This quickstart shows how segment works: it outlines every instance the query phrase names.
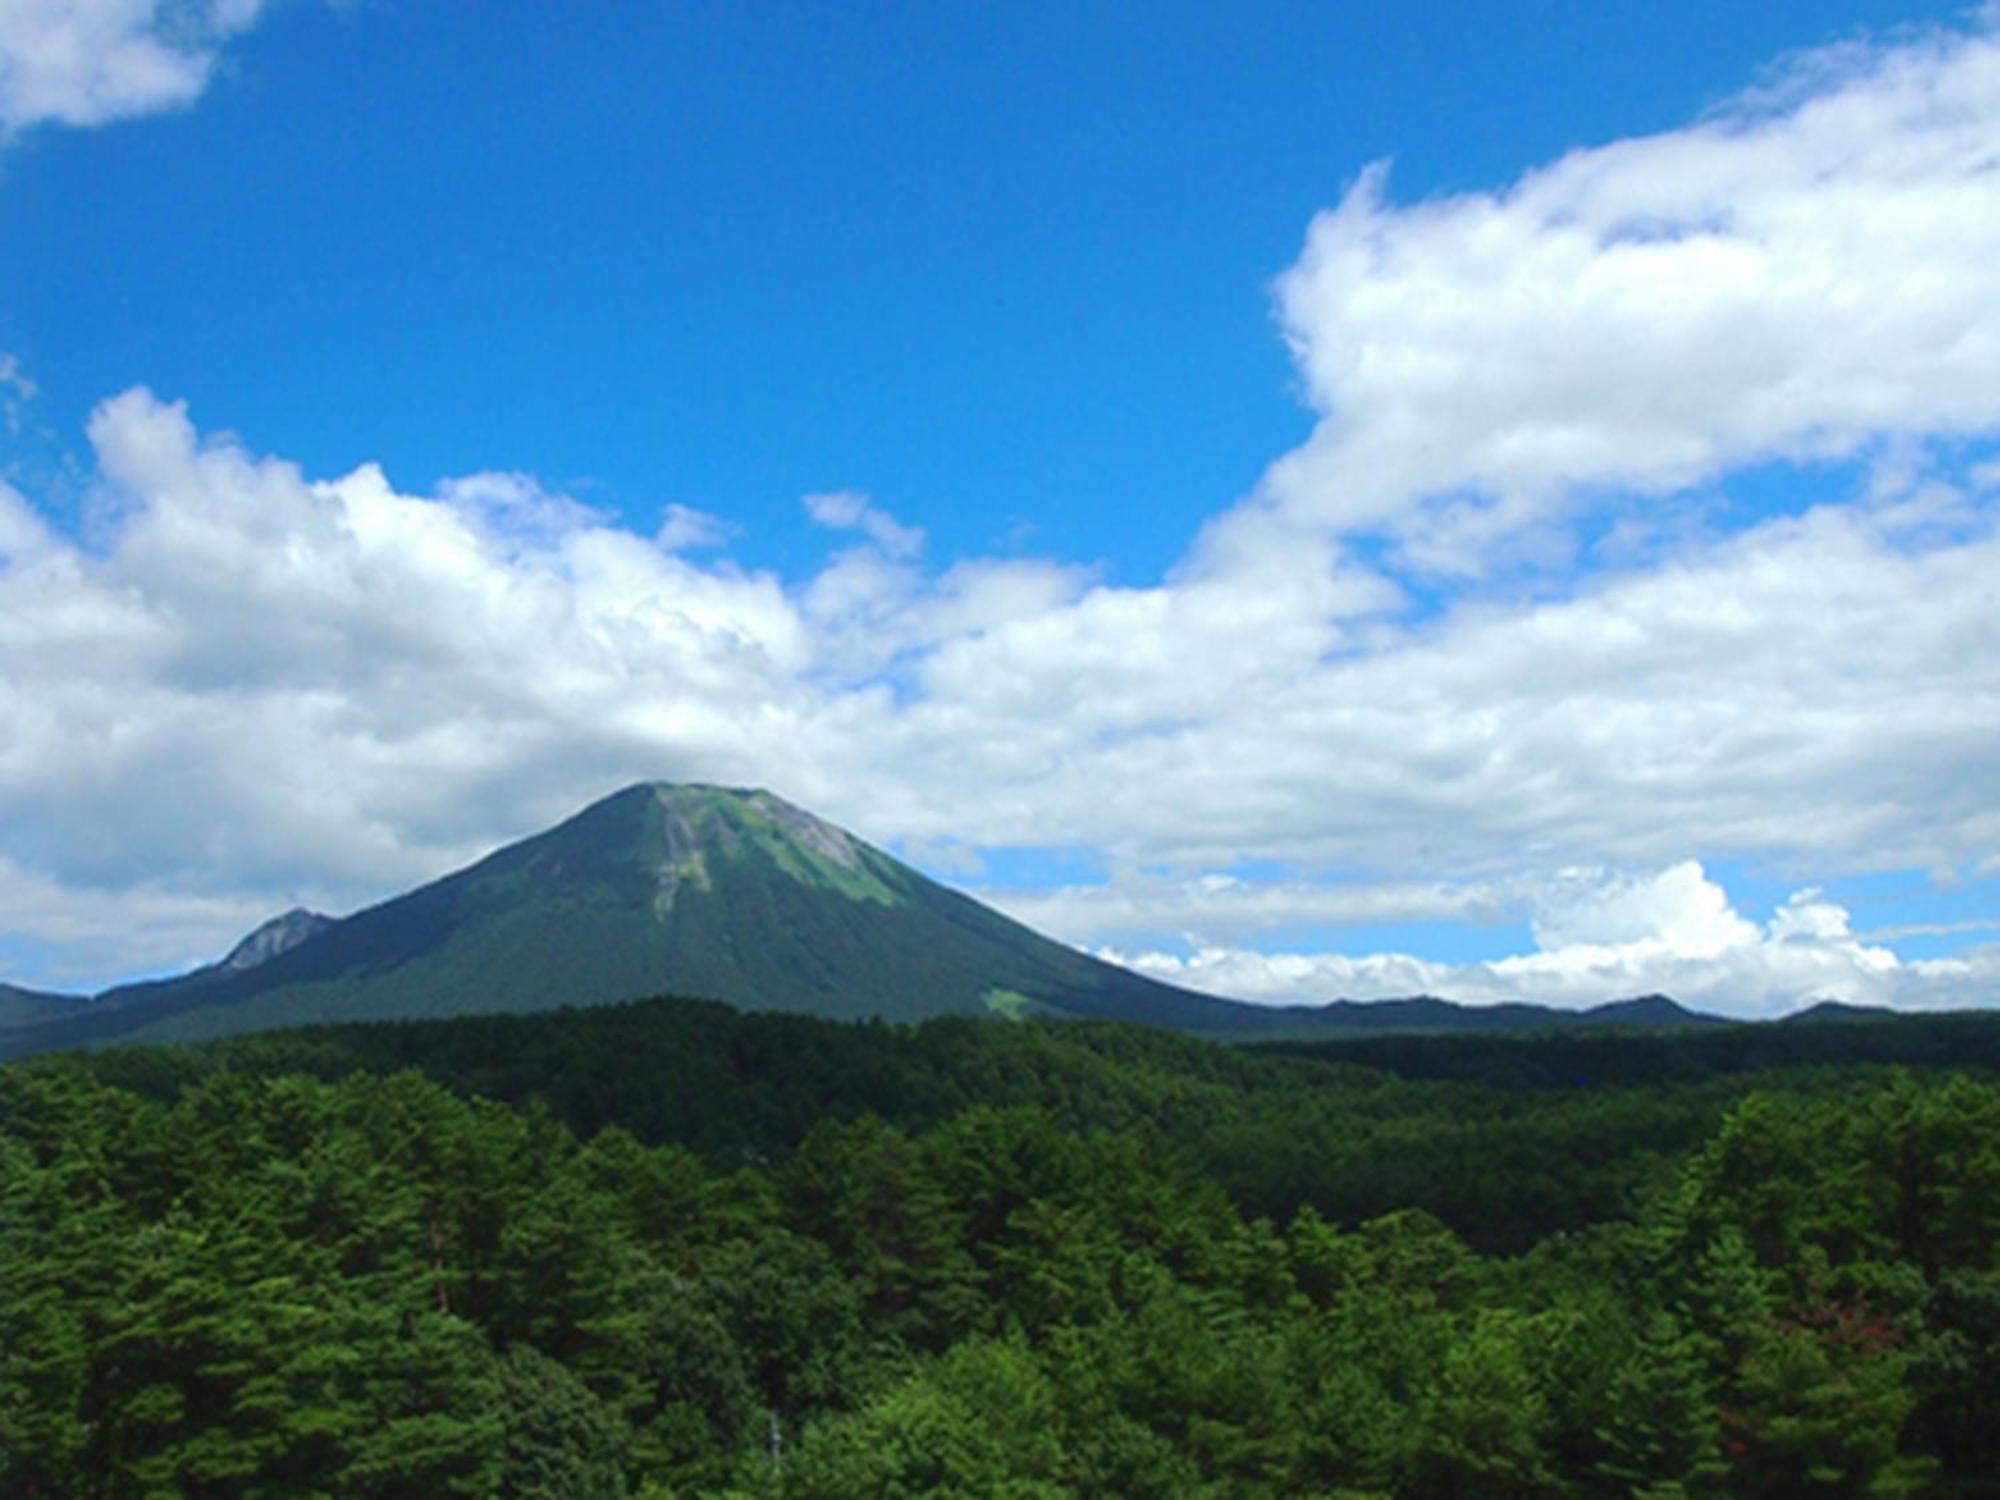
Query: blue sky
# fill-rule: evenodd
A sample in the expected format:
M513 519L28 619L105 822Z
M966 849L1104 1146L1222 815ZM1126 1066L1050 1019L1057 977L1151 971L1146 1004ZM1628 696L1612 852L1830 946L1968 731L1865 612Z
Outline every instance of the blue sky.
M37 623L0 636L0 689L18 744L0 747L0 970L76 986L199 960L267 907L374 900L639 775L765 782L1067 937L1182 980L1280 1000L1427 987L1574 1003L1667 986L1749 1014L1825 993L1906 1005L1994 1001L1999 713L1990 672L1994 390L1979 245L2000 234L2000 208L1971 161L1994 102L1992 12L1893 4L1602 6L616 6L222 0L163 21L91 0L31 0L0 28L0 372L7 374L0 606Z
M1306 223L1374 159L1393 157L1399 199L1488 186L1574 146L1677 126L1746 85L1780 53L1952 8L1843 4L1672 7L1154 6L1143 15L1067 5L549 7L500 3L280 7L230 46L198 106L96 132L37 131L5 160L0 325L41 388L41 419L73 447L98 400L139 382L320 475L375 461L416 490L472 469L523 470L646 525L672 500L731 518L745 559L803 575L825 551L797 525L799 493L853 487L922 522L944 555L1026 545L1146 583L1174 563L1198 526L1308 432L1264 288L1295 257Z

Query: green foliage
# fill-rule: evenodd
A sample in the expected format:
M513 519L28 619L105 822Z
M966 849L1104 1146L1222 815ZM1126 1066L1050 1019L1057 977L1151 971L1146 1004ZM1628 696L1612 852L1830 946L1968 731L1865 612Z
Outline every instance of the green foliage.
M573 1372L529 1345L516 1345L499 1361L500 1401L504 1424L503 1463L498 1489L519 1500L624 1500L626 1493L623 1462L628 1438L622 1422Z
M1307 1059L1252 1056L1113 1026L955 1021L851 1028L663 1003L601 1012L246 1039L201 1049L50 1058L0 1069L0 1493L24 1496L1019 1496L1780 1497L1992 1494L2000 1428L2000 1090L1990 1078L1814 1069L1627 1090L1408 1081Z
M893 1386L850 1415L831 1417L810 1425L782 1473L781 1493L799 1500L842 1500L855 1496L924 1497L992 1496L997 1500L1058 1500L1076 1493L1060 1481L1063 1464L1054 1387L1022 1344L972 1339Z

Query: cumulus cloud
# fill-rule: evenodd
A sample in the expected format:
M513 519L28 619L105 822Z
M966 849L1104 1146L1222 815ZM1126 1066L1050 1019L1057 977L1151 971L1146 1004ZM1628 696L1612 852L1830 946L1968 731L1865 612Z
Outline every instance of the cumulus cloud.
M1698 861L1683 861L1647 879L1605 878L1599 873L1567 872L1543 899L1532 929L1542 951L1590 950L1658 952L1686 958L1710 958L1756 941L1758 929L1735 912L1724 889L1708 878ZM1794 904L1779 915L1789 923L1805 920L1805 914L1819 908ZM1794 903L1818 894L1810 891Z
M134 390L100 407L89 428L108 502L123 518L104 556L59 543L13 555L0 579L0 697L15 731L0 749L0 780L13 846L65 881L103 881L139 868L190 871L241 863L250 884L318 878L349 890L433 872L438 859L472 854L492 835L492 815L546 775L563 789L525 799L543 814L642 765L682 772L708 757L749 777L753 744L782 729L806 647L795 610L769 576L701 569L510 476L482 476L420 499L398 495L374 467L318 484L225 438L200 439L183 408Z
M44 122L88 127L185 106L200 96L214 75L222 45L257 21L263 0L194 0L185 4L162 0L11 0L0 8L0 142Z
M1267 503L1332 525L1381 530L1415 568L1475 573L1596 488L1663 497L1748 460L1844 455L1886 436L1991 433L2000 371L2000 221L1993 184L2000 165L2000 45L1987 29L1944 32L1894 48L1844 47L1803 57L1772 82L1686 129L1574 152L1503 189L1398 206L1385 162L1367 168L1339 205L1315 219L1302 258L1278 282L1282 320L1320 423L1311 441L1272 470Z
M1990 956L1907 962L1810 891L1761 920L1738 911L1705 869L1744 856L1829 879L1866 868L1959 869L1990 879L2000 841L2000 622L1992 451L1968 440L2000 431L2000 47L1979 28L1796 66L1770 91L1673 134L1581 151L1493 193L1397 206L1376 172L1317 224L1279 295L1320 426L1155 584L1118 587L1060 559L925 558L923 534L850 490L805 497L807 518L839 535L823 568L794 581L693 552L724 540L717 519L673 509L651 536L520 474L477 473L413 496L373 465L325 478L196 426L185 408L136 389L107 400L90 423L101 531L79 543L15 489L0 489L0 810L12 880L129 916L135 951L220 952L251 908L358 905L427 878L639 776L765 783L878 841L949 850L962 867L1001 847L1090 849L1115 876L1104 886L1004 897L1015 912L1084 942L1133 933L1200 934L1187 952L1137 952L1133 961L1186 982L1266 997L1442 990L1466 998L1602 999L1649 988L1751 1010L1794 996L2000 998ZM1256 936L1299 925L1514 919L1531 918L1536 950L1485 965L1254 951ZM1850 452L1871 469L1787 513L1747 522L1726 503L1734 465ZM1513 590L1464 574L1563 551L1568 522L1665 522L1699 509L1702 525L1633 530L1592 568ZM17 934L77 954L78 937L25 897L5 908Z
M1734 910L1725 891L1694 862L1683 862L1642 879L1571 871L1545 891L1535 922L1536 951L1485 962L1450 965L1403 954L1268 953L1222 944L1200 945L1187 952L1105 950L1105 955L1158 978L1198 989L1277 1004L1321 1004L1337 998L1372 999L1428 993L1477 1004L1524 1001L1579 1008L1618 998L1663 991L1698 1009L1749 1017L1778 1017L1822 998L1897 1008L1935 1008L1992 1003L2000 972L2000 949L1985 949L1952 959L1905 963L1891 950L1855 936L1847 912L1816 889L1799 890L1759 926Z

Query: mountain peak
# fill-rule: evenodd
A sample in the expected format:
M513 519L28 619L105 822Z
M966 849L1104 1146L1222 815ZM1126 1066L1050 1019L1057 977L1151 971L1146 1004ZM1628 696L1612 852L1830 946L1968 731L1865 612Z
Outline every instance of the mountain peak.
M1586 1009L1579 1014L1595 1023L1616 1023L1657 1026L1679 1026L1721 1024L1723 1018L1690 1009L1667 995L1653 993L1604 1003Z
M514 848L538 866L575 872L589 866L621 881L640 880L649 886L647 901L661 920L693 890L711 894L730 871L749 863L774 866L794 882L889 907L906 900L900 865L845 830L810 813L765 788L654 781L634 784L591 806L554 830Z
M766 821L814 853L851 870L859 867L860 861L853 836L764 788L740 788L698 783L684 784L658 782L642 784L639 790L650 791L660 807L692 828L741 827Z

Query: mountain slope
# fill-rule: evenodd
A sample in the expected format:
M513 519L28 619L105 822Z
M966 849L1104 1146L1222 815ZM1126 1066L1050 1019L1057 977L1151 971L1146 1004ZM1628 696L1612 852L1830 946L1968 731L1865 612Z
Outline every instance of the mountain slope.
M831 1017L907 1019L942 1013L1048 1013L1108 1017L1197 1030L1227 1030L1248 1007L1175 989L1064 947L932 881L868 844L764 791L645 783L598 802L560 825L408 894L317 930L248 967L221 964L184 977L109 991L75 1019L17 1034L9 1050L24 1051L105 1041L189 1039L312 1022L530 1011L669 993L716 997L747 1008L800 1011Z

